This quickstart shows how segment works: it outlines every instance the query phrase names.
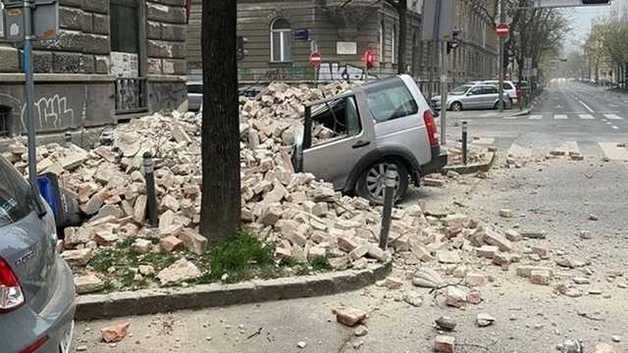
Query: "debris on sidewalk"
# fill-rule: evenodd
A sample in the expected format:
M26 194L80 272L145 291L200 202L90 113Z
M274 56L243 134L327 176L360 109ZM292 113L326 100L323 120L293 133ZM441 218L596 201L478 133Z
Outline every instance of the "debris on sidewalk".
M457 325L457 324L453 319L453 318L446 316L442 316L435 320L435 321L437 328L441 330L448 331L453 331Z
M434 340L434 351L438 353L454 353L455 351L455 338L451 336L438 335Z
M486 327L492 325L496 320L494 317L488 314L484 313L479 313L476 318L476 324L480 327Z
M367 317L367 313L364 311L359 309L348 307L342 307L331 310L336 316L337 322L350 327L353 327L365 321Z
M130 326L130 322L123 322L111 326L105 327L101 329L101 333L102 341L106 343L114 343L119 342L125 338L128 334L128 330Z

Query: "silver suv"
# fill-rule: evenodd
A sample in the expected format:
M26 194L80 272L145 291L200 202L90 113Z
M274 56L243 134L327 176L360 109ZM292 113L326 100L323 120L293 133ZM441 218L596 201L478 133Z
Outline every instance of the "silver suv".
M448 95L446 109L448 110L457 111L473 109L497 109L499 106L499 92L497 86L482 83L476 84L468 84L460 86L452 90ZM432 98L432 106L436 109L440 110L442 104L440 95ZM510 108L513 104L506 93L502 100L506 108Z
M333 183L336 189L348 193L354 193L374 202L382 202L384 193L384 177L388 167L395 164L397 172L396 200L403 198L411 181L419 186L421 176L441 170L447 162L447 153L439 144L437 127L431 109L413 79L406 74L387 79L371 82L353 89L340 96L310 104L305 107L305 124L302 137L298 137L293 161L297 171L311 172L315 175Z

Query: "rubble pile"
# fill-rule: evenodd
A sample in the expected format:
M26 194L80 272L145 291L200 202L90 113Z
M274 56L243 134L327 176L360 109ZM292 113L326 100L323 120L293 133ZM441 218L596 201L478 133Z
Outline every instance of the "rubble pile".
M52 172L58 175L62 186L76 194L82 211L89 219L82 227L67 228L64 257L71 265L80 268L88 264L98 248L111 246L123 240L132 239L132 249L139 253L179 251L184 248L201 255L207 247L206 241L197 231L200 215L201 154L200 143L200 118L191 113L175 114L171 116L155 114L115 127L110 145L102 144L88 151L72 143L44 145L38 148L38 173ZM258 235L275 244L277 259L287 258L303 262L327 255L331 265L338 269L367 266L364 257L383 261L386 255L375 244L380 215L365 199L344 196L334 191L333 185L316 179L312 174L294 173L290 159L288 130L301 124L302 105L305 100L314 100L334 95L350 87L344 83L310 89L275 83L254 100L241 100L242 221ZM154 158L154 171L159 209L159 225L156 230L145 226L147 201L143 167L144 155L148 151ZM3 155L26 175L27 152L23 141L17 139ZM87 288L102 288L89 276L85 281Z
M200 118L191 113L182 114L174 112L170 117L157 114L133 120L127 124L117 126L113 132L110 144L102 144L88 151L73 144L50 144L38 148L38 172L53 172L58 175L63 186L77 195L81 210L89 219L83 226L67 229L63 257L79 272L84 273L82 293L100 289L104 286L85 267L100 249L128 240L134 252L144 254L155 252L171 253L184 249L200 255L206 251L207 241L197 231L200 219L201 177ZM300 123L303 102L334 95L350 87L345 83L328 85L316 90L275 83L253 100L242 98L240 126L242 221L257 237L275 244L275 257L304 263L325 256L333 269L365 268L369 261L383 261L389 256L377 246L380 223L380 208L371 206L364 198L346 196L334 191L332 184L319 180L312 174L294 172L290 158L290 144ZM520 258L513 250L513 243L504 235L462 214L442 215L426 215L419 205L394 210L389 243L401 261L407 264L435 261L455 267L464 255L489 259L498 266L507 266ZM145 226L147 201L143 165L145 152L154 156L154 172L159 209L159 226L155 228ZM142 271L154 277L164 286L190 281L203 274L191 261L182 259L160 271ZM4 155L20 170L26 174L26 147L17 140ZM484 283L484 278L470 275L469 281ZM544 273L535 273L532 277L542 283ZM419 283L429 281L424 277Z

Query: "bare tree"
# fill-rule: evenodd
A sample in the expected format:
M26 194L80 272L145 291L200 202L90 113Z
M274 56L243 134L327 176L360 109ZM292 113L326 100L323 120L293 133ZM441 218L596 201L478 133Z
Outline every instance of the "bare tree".
M236 34L237 0L203 0L202 9L202 27L203 91L202 133L202 193L200 231L208 240L211 245L234 234L239 229L241 207L240 188L239 121L236 46Z

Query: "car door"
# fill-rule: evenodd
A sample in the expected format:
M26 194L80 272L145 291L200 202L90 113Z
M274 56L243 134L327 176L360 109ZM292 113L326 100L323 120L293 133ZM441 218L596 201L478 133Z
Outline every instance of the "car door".
M312 130L311 146L303 145L303 171L312 173L318 177L333 183L336 190L343 189L354 165L364 156L375 148L373 141L373 124L366 120L366 113L364 93L360 91L354 94L334 99L325 103L312 107Z
M481 107L482 103L482 96L481 98L482 90L482 86L475 86L469 90L465 96L460 100L464 108L475 109Z
M498 100L499 96L499 92L497 88L498 87L490 86L486 86L482 87L482 95L481 93L482 98L481 100L482 104L481 108L484 109L492 109L495 105L495 104Z

